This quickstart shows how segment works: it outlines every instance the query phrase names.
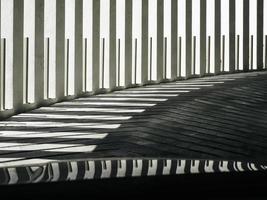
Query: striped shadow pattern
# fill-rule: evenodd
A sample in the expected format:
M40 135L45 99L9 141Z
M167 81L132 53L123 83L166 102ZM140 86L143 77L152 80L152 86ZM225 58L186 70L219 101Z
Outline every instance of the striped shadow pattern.
M151 85L112 92L113 93L95 95L55 104L49 107L42 107L27 113L22 113L0 123L0 184L12 184L59 181L122 177L166 175L197 173L236 172L266 170L265 165L251 162L247 159L260 160L265 160L267 153L264 132L259 132L267 127L266 122L263 118L267 112L261 107L262 122L249 127L246 125L255 123L248 120L255 119L255 111L260 112L247 104L260 105L266 105L264 96L267 92L261 90L266 86L266 72L248 73L226 75ZM252 95L241 102L245 91ZM243 85L246 79L258 79L254 82L248 81L250 85ZM240 112L249 110L253 115ZM232 97L225 101L225 96ZM236 85L233 90L227 90ZM248 162L241 162L237 160L244 160ZM236 95L242 96L239 100ZM206 160L193 160L195 159L208 159ZM227 119L221 115L226 115Z
M0 168L0 185L24 184L46 182L68 181L101 179L114 178L137 177L186 174L223 173L232 173L248 171L267 171L267 166L259 163L235 161L217 160L195 160L173 159L151 159L141 158L139 159L114 159L96 160L74 161L51 162L42 165L22 166L14 168L10 167L4 168Z
M153 113L157 114L154 107L168 105L168 101L173 98L179 98L188 93L206 88L211 88L217 85L222 85L226 82L238 79L240 75L230 76L232 77L211 77L151 85L112 92L113 93L95 95L88 97L79 98L74 100L57 103L49 107L42 107L26 113L22 113L0 122L0 167L10 165L16 163L18 167L23 164L37 164L33 161L55 160L78 159L95 158L100 156L95 153L96 148L104 148L105 150L100 157L109 157L112 151L120 152L125 151L125 156L129 156L125 150L124 145L128 145L129 135L132 130L138 130L139 124L149 120L149 115ZM119 129L124 134L117 134ZM116 154L115 157L121 157L121 154Z

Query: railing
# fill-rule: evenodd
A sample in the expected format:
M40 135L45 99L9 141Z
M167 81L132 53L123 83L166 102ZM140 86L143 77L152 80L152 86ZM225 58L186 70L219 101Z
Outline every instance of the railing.
M14 114L67 99L75 98L82 95L89 95L139 85L199 76L223 73L238 72L244 70L259 70L266 69L267 51L267 29L262 29L263 24L267 25L267 0L234 0L235 4L218 0L80 0L57 1L45 0L2 0L1 5L1 34L0 91L0 118L4 118ZM29 10L23 14L23 9L33 3L37 3L31 7L30 13L44 13L43 17L35 17L35 24L29 24L27 16ZM231 20L233 16L238 15L232 23L218 28L223 21L219 16L224 9ZM80 74L77 76L72 74L70 59L74 59L74 72ZM35 29L35 26L41 27L53 22L55 24L46 29ZM70 3L77 6L72 10L65 10ZM234 33L232 29L223 30L230 25L236 27ZM201 25L194 28L194 33L192 33L192 27L195 23ZM147 30L157 30L156 36ZM67 31L75 33L70 39ZM114 30L114 27L123 27L124 30ZM22 71L17 63L22 60ZM236 44L232 45L226 43L234 40ZM151 15L156 16L152 24ZM81 50L82 56L71 55L80 53ZM122 35L118 36L118 31L122 31ZM199 55L205 56L199 61ZM70 91L74 84L74 93ZM103 10L111 12L102 14ZM235 55L227 56L234 51ZM33 86L36 90L28 90ZM234 66L227 66L234 62ZM64 30L68 27L73 30ZM252 6L256 1L257 6ZM66 21L66 16L71 20ZM134 20L140 21L134 24ZM172 19L163 21L165 18ZM30 72L35 69L35 73Z

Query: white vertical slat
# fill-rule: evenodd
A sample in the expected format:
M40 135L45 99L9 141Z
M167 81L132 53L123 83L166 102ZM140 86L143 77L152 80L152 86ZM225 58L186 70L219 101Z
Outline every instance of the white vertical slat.
M100 77L99 75L100 83L100 88L110 88L110 89L114 87L116 83L116 28L116 0L101 0L100 3Z
M236 11L235 9L236 15L236 51L236 62L235 67L236 65L236 70L243 70L243 22L243 0L236 0Z
M157 0L149 0L148 5L149 5L148 16L148 22L149 28L148 26L149 43L148 41L149 47L149 54L148 73L148 80L157 80L157 49L158 51L157 44L157 4Z
M3 109L12 109L13 107L13 36L13 25L14 11L13 9L14 5L14 1L6 0L1 0L1 38L5 38L6 40L6 49L10 49L9 50L5 52L5 68L6 66L5 75L5 86L4 90L6 91L4 100L5 102L5 108Z
M110 0L100 0L100 71L99 75L100 84L100 88L109 88L109 69L110 61L109 63L110 58L110 54L109 50L110 50L109 44L110 38Z
M69 95L74 95L75 93L75 0L65 0L65 37L66 41L67 39L69 40L68 59L68 69L64 69L67 70L68 70L67 77L68 82L67 93Z
M124 0L117 0L116 7L117 5L116 11L117 9L116 18L116 43L117 47L116 49L118 57L117 55L116 58L116 72L117 72L116 76L118 77L117 81L120 81L116 84L119 86L125 86L126 84L125 73L126 75L125 57L126 47L125 49L126 44L125 37L125 25L126 12L125 7L126 1Z
M26 37L27 38L28 38L28 49L28 58L25 57L23 58L28 60L27 66L23 66L28 68L28 69L24 77L24 80L27 94L23 93L25 94L27 98L25 103L34 103L35 101L35 0L24 0L24 42ZM25 56L25 51L24 54Z
M133 0L132 11L133 16L132 17L132 78L133 82L137 84L141 84L142 82L141 78L143 77L141 76L142 70L142 2L143 4L142 0ZM135 73L136 75L136 82L135 79Z
M93 46L92 48L93 40L93 0L84 0L83 3L83 56L84 54L83 61L83 74L84 72L83 81L83 91L85 92L94 90L93 89L93 77L92 75L93 71L92 64L93 56L92 58Z
M87 38L87 60L86 67L87 65L86 76L86 82L87 84L86 91L94 91L98 89L99 87L99 56L100 52L99 48L100 42L99 44L100 37L99 33L100 27L100 1L98 0L84 0L83 3L84 3L83 12L83 29L84 39Z
M192 4L192 66L191 71L192 69L192 74L196 74L199 75L200 73L200 18L201 20L200 11L200 0L194 0Z
M169 79L173 78L172 77L171 72L171 66L172 50L171 46L172 42L172 8L171 10L172 4L172 0L165 0L164 3L164 47L163 45L164 51L163 57L164 62L163 63L163 74L164 78Z
M49 50L47 50L48 47L46 46L45 53L45 58L44 73L44 98L46 99L51 98L55 98L56 96L56 84L55 86L56 80L56 28L56 6L57 2L53 0L45 0L45 9L44 14L45 18L44 29L45 46L47 43L47 39L49 40ZM48 53L49 51L49 55L46 55L47 52ZM49 60L46 59L49 57Z
M249 0L249 22L250 26L249 27L249 36L250 34L249 41L249 65L250 69L257 69L257 0ZM252 42L252 38L253 36L253 40Z
M230 29L229 22L230 12L229 1L227 0L222 0L221 3L221 71L229 71L230 62L229 57L229 40L230 32L229 27Z
M213 0L207 0L207 24L206 22L207 26L207 68L206 66L207 71L205 72L210 73L214 73L215 71L215 1Z
M178 73L177 75L181 77L185 77L186 75L186 0L179 0L178 3Z

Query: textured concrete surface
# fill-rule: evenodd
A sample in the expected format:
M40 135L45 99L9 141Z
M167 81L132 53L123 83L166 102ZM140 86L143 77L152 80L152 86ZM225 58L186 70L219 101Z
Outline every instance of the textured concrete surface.
M55 104L50 107L43 107L30 112L17 115L0 122L0 167L9 167L29 165L38 165L49 162L96 159L147 159L151 158L162 159L190 159L195 160L199 159L253 162L265 162L267 153L267 91L267 72L254 72L186 80L128 89L107 94L102 94Z

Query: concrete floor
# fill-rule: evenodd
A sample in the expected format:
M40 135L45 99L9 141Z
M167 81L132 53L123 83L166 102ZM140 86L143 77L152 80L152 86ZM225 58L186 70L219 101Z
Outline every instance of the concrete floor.
M133 176L188 173L243 171L255 171L267 169L265 166L267 154L267 72L252 72L194 79L128 89L107 94L98 95L55 104L50 107L43 107L30 112L17 115L0 123L0 184L9 184L49 181ZM100 172L96 172L99 167Z

